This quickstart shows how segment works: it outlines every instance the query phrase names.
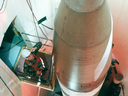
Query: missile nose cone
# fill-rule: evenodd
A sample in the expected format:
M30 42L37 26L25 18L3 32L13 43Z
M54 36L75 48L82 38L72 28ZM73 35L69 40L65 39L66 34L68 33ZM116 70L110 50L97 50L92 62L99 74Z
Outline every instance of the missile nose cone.
M76 0L62 0L59 7L55 20L54 48L55 64L58 79L62 85L64 85L66 88L75 92L84 92L86 93L92 91L103 83L105 77L109 67L110 67L111 61L111 55L112 35L112 21L109 9L106 0ZM87 10L89 7L86 6L91 6L93 2L91 1L94 1L95 8L92 7L88 12ZM78 9L72 6L76 5L79 6L79 10L75 10ZM74 4L71 4L71 2L74 2ZM76 2L79 2L78 5ZM64 88L63 91L65 91ZM71 95L74 96L76 95Z
M97 9L103 4L104 0L64 0L67 6L73 10L79 12L89 12L93 11Z

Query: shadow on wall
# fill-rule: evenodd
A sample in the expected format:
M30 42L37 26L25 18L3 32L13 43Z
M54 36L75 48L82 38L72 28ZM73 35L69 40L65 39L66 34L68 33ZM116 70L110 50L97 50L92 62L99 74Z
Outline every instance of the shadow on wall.
M13 69L14 65L16 61L16 57L17 58L22 45L24 43L22 39L21 38L16 36L13 31L12 28L12 26L10 25L5 34L3 40L0 51L0 57L5 64L11 69Z

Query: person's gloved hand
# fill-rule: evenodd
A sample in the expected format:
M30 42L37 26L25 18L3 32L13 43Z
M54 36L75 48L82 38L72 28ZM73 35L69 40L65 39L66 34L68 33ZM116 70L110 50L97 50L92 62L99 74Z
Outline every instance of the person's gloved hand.
M36 74L37 75L41 75L42 72L41 71L37 71Z
M36 47L33 48L32 49L31 47L30 52L33 52L38 48Z

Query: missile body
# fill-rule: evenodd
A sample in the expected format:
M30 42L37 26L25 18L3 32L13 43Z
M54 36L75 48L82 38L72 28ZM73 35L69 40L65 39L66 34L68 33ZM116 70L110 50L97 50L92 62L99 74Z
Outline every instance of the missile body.
M96 94L97 94L101 87L111 63L111 56L112 34L112 21L110 12L106 0L62 0L58 9L55 20L54 44L53 55L54 53L55 65L58 80L64 96L92 96Z

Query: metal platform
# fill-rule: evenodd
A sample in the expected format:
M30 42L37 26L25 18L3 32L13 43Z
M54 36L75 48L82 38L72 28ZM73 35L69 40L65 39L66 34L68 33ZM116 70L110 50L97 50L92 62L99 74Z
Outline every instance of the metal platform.
M48 68L48 71L45 72L45 75L44 73L42 77L40 82L39 79L38 79L34 77L30 77L25 74L24 75L23 68L24 63L25 59L21 56L21 52L20 50L19 56L14 67L14 71L16 75L17 75L20 80L26 83L28 83L34 86L37 86L47 90L53 91L54 90L55 82L55 72L54 67L52 63L52 54L50 53L39 50L39 53L38 51L37 56L39 56L44 62L45 67ZM21 50L24 49L25 46L23 46Z

